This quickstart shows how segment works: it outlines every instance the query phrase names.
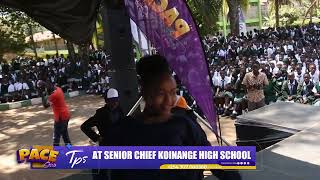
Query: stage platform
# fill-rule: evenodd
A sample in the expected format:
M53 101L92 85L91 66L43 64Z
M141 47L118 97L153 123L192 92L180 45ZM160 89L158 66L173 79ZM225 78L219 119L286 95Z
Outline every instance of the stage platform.
M301 131L309 128L315 125L320 122L320 107L317 107L295 103L280 102L278 103L272 104L256 110L237 117L236 123L235 124L236 128L237 140L237 145L242 146L248 145L251 146L256 146L258 151L262 150L291 136Z
M255 179L264 180L276 179L287 180L320 180L320 129L320 123L312 128L302 131L272 146L264 150L257 153L257 171L240 171L241 175L244 180L257 180Z
M258 149L261 151L257 153L257 170L253 171L240 171L244 180L267 180L271 179L292 180L319 180L320 176L320 108L307 105L279 102L259 109L238 117L236 122L237 138L237 145L254 145L253 141L255 141Z

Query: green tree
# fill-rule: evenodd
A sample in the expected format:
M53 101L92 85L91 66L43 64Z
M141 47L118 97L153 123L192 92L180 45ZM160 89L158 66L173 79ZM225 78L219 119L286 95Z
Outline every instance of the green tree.
M214 32L218 30L218 26L217 24L221 10L222 6L222 1L220 0L187 0L187 4L188 4L191 11L198 27L199 27L200 33L202 35L212 34Z
M0 19L1 27L4 27L5 30L14 37L13 39L20 40L15 42L17 43L21 43L25 44L25 38L28 34L30 36L31 44L35 54L37 57L36 47L35 43L33 39L33 33L38 32L38 31L43 29L43 27L38 24L38 23L28 16L23 12L15 9L4 7L0 7ZM19 41L22 40L23 38L23 41Z
M273 11L274 9L276 24L275 22L276 27L279 27L280 23L280 9L282 5L292 5L296 3L300 3L303 1L301 0L274 0L270 1L271 3L271 8L272 6L271 11Z
M302 23L303 25L307 17L307 15L310 15L310 19L309 23L312 23L312 19L314 12L314 10L320 6L320 0L308 0L310 3L310 5L307 10L305 14L305 16Z
M247 9L249 5L249 0L222 0L225 1L224 4L225 5L227 5L227 7L224 7L225 10L229 9L228 13L226 15L226 11L222 13L227 16L227 17L230 23L230 30L231 34L238 35L239 33L239 7L241 7L241 9L247 10Z
M0 31L0 61L2 61L2 58L5 53L13 52L14 53L19 53L23 52L27 45L25 42L25 36L22 35L18 33L8 30L8 28L3 28L5 27L1 26Z

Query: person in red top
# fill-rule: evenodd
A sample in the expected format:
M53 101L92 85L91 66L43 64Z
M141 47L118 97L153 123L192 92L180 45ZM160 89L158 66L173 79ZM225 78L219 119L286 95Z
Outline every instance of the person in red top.
M61 135L63 139L65 144L65 145L70 144L72 144L71 143L68 132L68 124L70 117L70 113L67 105L64 98L64 94L61 88L56 86L50 85L49 84L48 91L50 95L48 98L54 114L54 130L53 145L55 146L59 146Z

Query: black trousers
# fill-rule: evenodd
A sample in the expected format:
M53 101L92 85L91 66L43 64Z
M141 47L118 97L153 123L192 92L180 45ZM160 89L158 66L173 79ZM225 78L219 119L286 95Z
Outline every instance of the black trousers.
M60 141L61 135L64 141L65 145L70 144L71 144L71 143L68 132L68 124L69 120L64 121L54 122L54 128L53 145L55 146L59 146L60 142Z

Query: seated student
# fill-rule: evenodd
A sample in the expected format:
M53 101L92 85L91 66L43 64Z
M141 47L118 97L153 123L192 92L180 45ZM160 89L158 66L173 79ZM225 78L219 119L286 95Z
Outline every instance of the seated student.
M269 84L264 88L265 100L265 104L269 105L271 103L276 102L276 94L274 90L275 85L275 81L273 81L272 72L269 71L265 69L265 70L260 71L263 72L266 74Z
M315 86L313 90L315 98L315 100L313 104L313 106L320 106L320 82L318 82Z
M4 97L4 93L2 92L3 82L3 77L0 73L0 103L3 103L5 99ZM1 68L0 69L1 72ZM1 64L0 66L1 67Z
M1 81L0 94L1 98L2 96L1 103L5 103L8 102L8 98L9 94L8 93L8 89L9 85L7 80L4 76L3 79L0 79Z
M243 111L246 107L246 100L245 96L246 92L245 87L242 83L245 75L246 73L245 69L241 69L240 72L239 77L236 81L234 87L234 97L235 95L233 102L234 100L234 104L233 111L231 117L233 119L237 118L235 117L242 114L242 109Z
M227 76L225 71L220 71L220 76L217 76L213 78L213 83L215 90L215 102L217 105L219 115L220 115L224 114L225 110L228 106L230 102L231 101L226 101L226 93L228 89L229 86L230 88L231 78Z
M310 79L310 75L306 73L304 76L304 80L303 84L300 84L298 88L298 97L297 101L303 104L312 104L314 102L315 98L313 88L314 90L314 85Z
M31 93L30 89L26 80L25 80L21 82L22 86L22 92L21 90L22 94L22 99L30 99L31 97Z
M279 98L281 95L281 89L285 80L283 77L282 71L278 71L275 75L275 77L273 79L274 89L272 90L276 93L276 97L275 100Z
M294 72L295 74L295 78L298 82L300 84L301 82L302 84L304 79L303 76L304 78L304 73L302 72L302 68L300 64L296 67L296 71Z
M9 81L8 92L8 101L10 102L14 101L16 94L15 86L14 85L12 81Z
M282 88L281 89L281 96L277 99L280 101L284 101L295 102L297 100L298 90L298 85L299 85L298 81L294 79L294 73L292 72L288 74L287 79L283 84Z
M104 142L105 145L116 146L206 146L210 145L203 131L191 120L187 117L177 115L170 113L176 102L176 83L172 76L168 65L164 57L157 55L153 55L142 58L137 64L137 72L141 79L141 87L142 95L145 101L145 107L142 113L137 115L128 117L113 126L108 133ZM122 180L158 180L162 179L169 180L175 180L179 179L188 180L203 180L203 170L183 170L179 171L169 170L111 170L111 179ZM232 171L225 172L223 171L215 171L216 175L225 179L236 180L241 178L239 174Z
M19 78L17 78L17 80L14 84L15 92L16 90L15 97L15 101L19 101L22 100L22 86L21 79Z

